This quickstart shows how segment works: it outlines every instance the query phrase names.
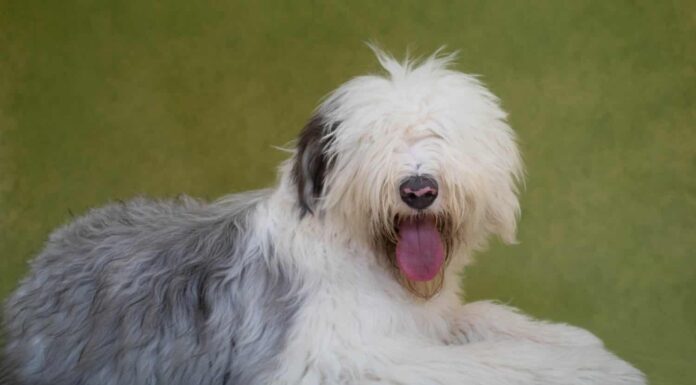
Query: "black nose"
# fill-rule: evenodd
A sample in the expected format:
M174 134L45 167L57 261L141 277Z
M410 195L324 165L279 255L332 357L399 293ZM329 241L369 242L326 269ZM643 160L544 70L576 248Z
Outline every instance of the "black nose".
M413 176L405 179L399 187L401 199L410 207L416 209L424 209L431 205L438 195L438 186L435 180L432 177L420 175L422 176Z

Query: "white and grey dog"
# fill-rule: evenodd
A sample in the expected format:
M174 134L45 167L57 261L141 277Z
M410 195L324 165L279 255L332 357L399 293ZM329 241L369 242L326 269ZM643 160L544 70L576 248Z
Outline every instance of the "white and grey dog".
M386 74L353 78L328 96L299 136L293 156L281 166L278 185L272 189L236 195L209 204L187 198L170 201L133 200L96 209L52 233L44 251L33 261L31 272L5 304L6 382L35 385L272 384L417 384L421 385L584 384L645 384L643 374L608 351L594 335L572 326L535 321L512 308L491 302L460 303L458 274L491 235L513 243L519 211L517 187L523 171L514 135L497 100L476 78L447 68L453 57L435 55L419 62L400 62L376 50Z

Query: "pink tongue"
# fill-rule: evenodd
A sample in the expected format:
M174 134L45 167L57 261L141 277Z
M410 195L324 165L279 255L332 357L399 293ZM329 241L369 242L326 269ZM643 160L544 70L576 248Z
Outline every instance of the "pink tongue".
M399 230L398 241L396 247L396 256L398 266L408 279L415 281L428 281L432 279L439 273L444 260L444 249L440 234L436 226L434 219L428 217L416 219L410 218L404 221L399 224Z

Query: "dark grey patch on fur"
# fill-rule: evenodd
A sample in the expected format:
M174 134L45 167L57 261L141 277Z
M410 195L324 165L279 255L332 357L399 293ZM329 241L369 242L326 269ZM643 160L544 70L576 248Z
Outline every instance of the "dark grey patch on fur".
M44 251L33 262L31 271L5 305L6 348L5 379L16 378L31 385L120 384L129 385L256 384L277 365L278 354L283 350L287 331L302 300L296 292L298 278L278 263L276 251L266 249L273 242L262 242L250 230L254 209L268 192L257 192L233 197L210 205L186 197L172 202L140 199L96 209L53 233Z
M333 134L340 123L326 124L322 116L317 114L308 122L299 135L296 154L292 170L292 175L297 187L299 205L302 217L307 213L312 213L316 201L322 194L326 176L332 166L333 162L327 151L333 139Z

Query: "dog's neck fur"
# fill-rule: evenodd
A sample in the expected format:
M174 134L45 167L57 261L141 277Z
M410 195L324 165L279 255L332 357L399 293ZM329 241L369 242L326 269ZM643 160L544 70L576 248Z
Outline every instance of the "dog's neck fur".
M261 204L260 210L267 210L271 215L261 217L278 218L277 221L264 224L273 240L280 250L294 250L288 254L294 257L286 262L312 277L330 282L351 285L364 280L366 276L373 277L369 282L381 282L380 287L374 289L385 291L391 296L397 296L405 301L425 305L439 297L461 297L459 273L470 261L470 251L462 246L453 251L453 258L444 273L444 284L440 291L430 300L424 300L411 294L396 280L390 267L383 265L383 260L369 243L369 239L356 235L355 229L346 229L343 221L337 220L324 212L318 211L302 216L292 193L295 187L288 173L283 171L287 168L287 164L281 170L279 182L265 206ZM274 228L281 223L285 226L292 224L296 231L290 231L286 228Z

